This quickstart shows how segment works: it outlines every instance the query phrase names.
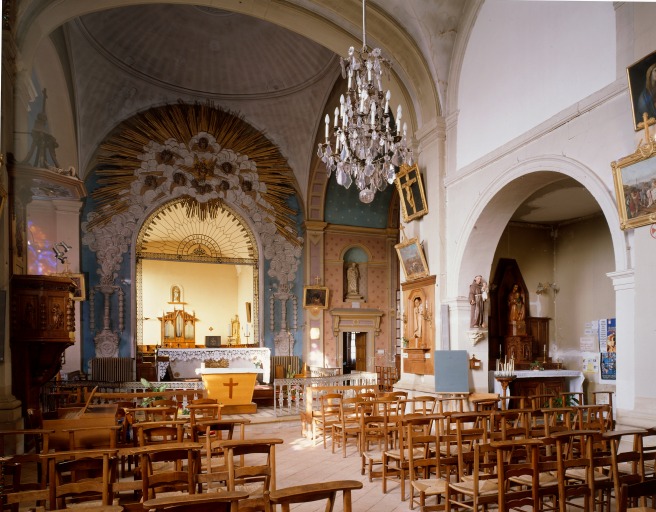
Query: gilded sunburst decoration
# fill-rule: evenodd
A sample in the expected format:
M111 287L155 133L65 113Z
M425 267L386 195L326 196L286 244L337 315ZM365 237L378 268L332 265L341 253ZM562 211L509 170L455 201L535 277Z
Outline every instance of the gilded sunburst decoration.
M147 205L164 197L181 198L189 215L198 216L201 220L216 216L223 202L235 203L234 196L240 196L241 201L252 214L256 209L272 217L278 232L294 244L299 244L293 216L296 212L287 205L287 199L295 193L292 171L278 149L261 133L237 116L208 104L187 104L181 103L140 113L127 121L100 147L97 173L99 186L91 195L99 203L98 215L89 221L89 229L107 223L114 214L129 210L135 195L141 197Z
M116 280L122 260L135 236L148 217L171 204L181 208L187 218L202 221L228 218L226 212L239 212L240 222L247 222L262 249L261 256L272 262L267 275L282 284L294 281L300 264L303 240L296 230L295 210L288 205L288 201L295 193L293 173L277 147L263 135L239 117L215 107L211 103L190 105L180 103L157 108L138 114L121 124L100 147L96 172L98 186L91 194L97 206L82 224L83 242L96 255L101 283L110 284ZM176 240L176 251L183 251L186 258L242 261L257 257L254 239L242 244L239 254L226 254L225 248L204 236L202 231L191 229L186 240ZM144 250L139 239L137 251Z

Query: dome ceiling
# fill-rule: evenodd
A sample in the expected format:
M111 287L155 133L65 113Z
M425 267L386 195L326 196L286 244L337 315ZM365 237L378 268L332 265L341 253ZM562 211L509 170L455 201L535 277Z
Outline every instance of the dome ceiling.
M79 25L91 45L115 65L147 82L172 86L189 92L220 96L248 97L291 93L316 81L326 73L334 55L331 51L299 35L268 22L251 17L207 7L159 4L124 7L87 15L79 18Z

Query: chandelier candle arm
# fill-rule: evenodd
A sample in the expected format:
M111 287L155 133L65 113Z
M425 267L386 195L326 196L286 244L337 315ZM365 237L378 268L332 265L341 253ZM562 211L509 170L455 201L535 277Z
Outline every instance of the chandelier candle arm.
M351 47L346 58L341 58L342 77L347 79L347 92L340 97L340 106L334 109L333 134L335 141L334 152L331 143L329 113L325 119L325 142L319 144L318 155L325 164L329 176L335 171L337 183L348 189L354 181L359 191L359 200L365 203L373 202L376 190L381 191L394 182L397 167L403 163L412 165L412 151L407 144L407 126L404 122L401 132L402 108L398 106L395 120L388 111L392 93L383 89L382 80L383 70L389 75L391 62L384 58L379 47L372 50L366 45L366 1L363 0L363 47L358 51Z

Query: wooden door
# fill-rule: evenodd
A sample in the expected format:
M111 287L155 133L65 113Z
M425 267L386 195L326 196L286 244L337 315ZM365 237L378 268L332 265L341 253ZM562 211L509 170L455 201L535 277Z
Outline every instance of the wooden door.
M366 333L356 333L355 341L356 347L356 368L355 366L356 371L367 371L366 358Z

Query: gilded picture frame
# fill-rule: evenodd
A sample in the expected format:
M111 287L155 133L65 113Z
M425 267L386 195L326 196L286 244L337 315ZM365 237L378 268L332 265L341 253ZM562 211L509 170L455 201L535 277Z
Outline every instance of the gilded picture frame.
M656 143L651 141L643 144L632 154L611 163L616 193L616 198L621 229L626 230L656 223Z
M82 273L75 273L68 276L75 284L75 289L73 293L73 301L82 301L86 300L86 290L85 275Z
M401 211L404 223L421 217L427 214L428 210L422 178L417 165L410 166L403 164L396 176L395 180L395 184L400 197Z
M428 276L429 272L428 267L423 250L417 238L412 238L395 245L396 250L407 281L411 281Z
M643 128L637 125L643 122L643 113L646 112L649 118L656 118L656 51L644 57L627 67L627 77L629 88L634 125L634 130L637 131Z
M306 309L327 309L329 301L329 290L327 287L317 286L305 286L303 290L303 307Z

